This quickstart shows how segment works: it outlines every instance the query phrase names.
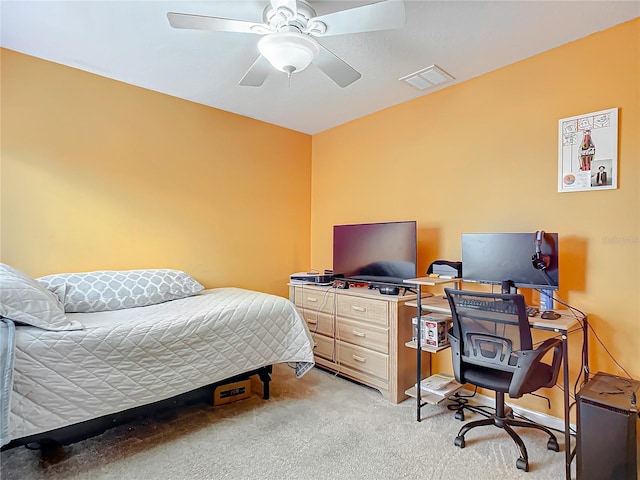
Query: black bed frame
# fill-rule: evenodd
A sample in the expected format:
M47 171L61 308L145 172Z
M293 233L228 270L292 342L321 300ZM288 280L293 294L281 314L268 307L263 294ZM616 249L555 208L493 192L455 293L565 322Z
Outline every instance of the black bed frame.
M161 411L199 403L206 403L213 405L214 392L217 388L231 383L248 379L254 375L258 375L263 385L263 399L269 399L270 393L269 384L271 380L272 364L184 393L173 397L119 412L99 417L57 429L13 440L1 448L2 451L19 446L24 445L31 449L41 449L43 457L48 451L98 435L109 429L132 421L136 419L150 416Z

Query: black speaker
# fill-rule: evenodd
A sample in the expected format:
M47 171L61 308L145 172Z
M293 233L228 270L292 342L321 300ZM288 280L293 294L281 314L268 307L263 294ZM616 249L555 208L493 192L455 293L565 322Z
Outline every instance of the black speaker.
M640 381L623 378L599 372L588 381L577 395L577 442L576 449L577 471L577 480L638 480L638 412L636 402Z

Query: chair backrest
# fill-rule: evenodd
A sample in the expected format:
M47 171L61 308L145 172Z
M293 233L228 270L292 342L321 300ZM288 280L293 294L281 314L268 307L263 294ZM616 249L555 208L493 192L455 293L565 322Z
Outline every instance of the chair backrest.
M515 351L532 349L532 338L524 298L521 294L502 294L449 289L444 289L450 305L453 323L452 330L462 362L505 371L513 371L517 360Z

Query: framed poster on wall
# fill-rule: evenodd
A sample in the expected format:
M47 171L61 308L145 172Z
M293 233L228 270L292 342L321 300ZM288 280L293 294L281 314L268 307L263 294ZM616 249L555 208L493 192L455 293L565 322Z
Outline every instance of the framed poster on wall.
M559 122L558 192L592 191L617 188L618 109L614 108L561 119Z

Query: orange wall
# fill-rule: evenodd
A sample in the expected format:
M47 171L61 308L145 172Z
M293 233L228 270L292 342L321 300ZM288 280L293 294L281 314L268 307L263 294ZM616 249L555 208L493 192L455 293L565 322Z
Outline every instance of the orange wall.
M286 295L289 273L309 268L311 136L303 134L9 51L2 50L1 260L34 276L65 271L159 267L184 269L208 287L234 285ZM287 145L286 149L268 148L272 144Z
M334 128L313 137L311 266L320 269L332 267L332 224L415 219L419 226L419 274L424 274L429 263L437 259L459 260L461 232L533 232L540 229L560 233L560 296L588 314L590 321L615 358L634 376L640 379L640 142L640 20L635 20L463 83ZM557 193L558 120L566 117L619 106L619 189L596 192ZM591 346L591 370L621 373L592 335ZM572 335L572 373L578 372L579 336ZM435 369L450 370L449 356L445 353L437 355ZM545 402L527 398L524 404L544 412ZM560 391L553 391L554 411L560 417Z

